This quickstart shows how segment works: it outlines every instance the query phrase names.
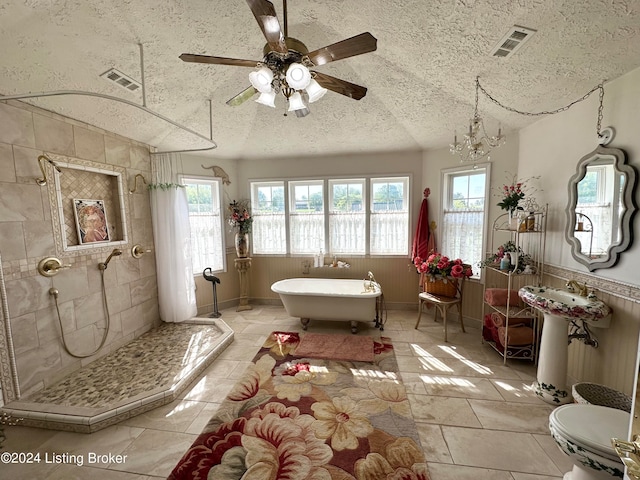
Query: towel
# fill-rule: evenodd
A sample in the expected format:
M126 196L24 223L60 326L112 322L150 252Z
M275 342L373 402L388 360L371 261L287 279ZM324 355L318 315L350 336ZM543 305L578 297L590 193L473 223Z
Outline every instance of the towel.
M523 325L528 326L532 326L533 319L528 317L509 317L509 327L514 327ZM494 312L490 314L491 316L491 321L495 328L504 327L506 324L506 316L498 312Z
M498 312L494 312L490 314L491 316L491 321L494 327L496 328L505 326L506 321L506 317L502 314Z
M527 345L532 344L534 339L533 331L532 327L522 326L510 326L508 329L508 333L506 336L506 327L498 327L498 335L502 345L517 346Z
M495 288L489 288L485 290L484 298L486 302L490 305L495 306L506 306L507 302L507 298L509 298L510 306L521 306L521 301L516 290L499 289Z

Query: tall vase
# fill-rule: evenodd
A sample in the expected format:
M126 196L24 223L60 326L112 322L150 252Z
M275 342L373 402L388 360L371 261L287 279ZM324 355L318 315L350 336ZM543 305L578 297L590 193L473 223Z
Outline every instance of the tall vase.
M247 258L249 251L249 235L245 233L235 233L235 245L236 253L238 258Z

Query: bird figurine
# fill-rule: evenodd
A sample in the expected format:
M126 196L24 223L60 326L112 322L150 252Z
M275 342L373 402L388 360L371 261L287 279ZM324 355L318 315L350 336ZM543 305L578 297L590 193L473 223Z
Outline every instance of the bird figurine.
M211 169L216 177L220 177L222 179L222 183L226 185L230 185L231 183L228 175L221 167L217 166L213 166L205 167L205 166L201 164L202 168L205 169Z

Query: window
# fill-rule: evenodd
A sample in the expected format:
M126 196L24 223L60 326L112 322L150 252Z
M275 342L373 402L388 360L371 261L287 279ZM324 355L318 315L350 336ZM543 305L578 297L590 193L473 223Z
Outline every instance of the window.
M324 181L295 181L289 182L289 191L290 205L289 209L290 231L290 251L294 254L316 254L321 251L325 253L325 234L324 229L325 221L324 198Z
M371 254L408 254L408 227L409 223L408 194L408 178L384 178L371 180L371 219L370 250Z
M285 189L284 182L257 182L251 184L252 214L254 219L252 227L253 254L287 254L285 198Z
M209 177L181 177L181 182L185 185L187 194L191 237L193 274L201 274L205 268L209 267L214 271L225 271L225 261L226 260L223 230L223 216L221 212L221 187L220 180Z
M409 177L390 177L386 178L357 178L251 182L252 212L254 217L253 230L253 254L316 254L321 251L328 254L357 255L407 255L409 246Z
M329 242L330 252L334 254L366 254L366 241L365 234L366 230L365 193L365 179L350 179L346 180L329 180Z
M444 171L442 181L443 188L442 209L442 244L439 251L452 259L460 258L466 263L471 265L473 269L473 277L480 278L479 262L483 260L485 240L486 207L489 193L489 164L471 169L459 169Z

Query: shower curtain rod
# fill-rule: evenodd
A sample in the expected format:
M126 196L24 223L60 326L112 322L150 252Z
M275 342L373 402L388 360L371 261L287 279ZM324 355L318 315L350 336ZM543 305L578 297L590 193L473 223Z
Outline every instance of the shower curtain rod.
M158 152L150 152L151 155L155 155L167 153L182 153L208 151L217 148L217 144L212 138L208 138L170 119L159 113L153 111L146 107L129 100L101 93L78 90L59 90L55 91L39 92L34 93L0 96L0 101L9 100L16 100L43 97L69 95L80 95L97 97L119 102L132 106L152 115L171 124L176 127L211 143L211 147L196 149L189 149ZM211 102L209 99L209 108L210 137L212 137L212 121Z

